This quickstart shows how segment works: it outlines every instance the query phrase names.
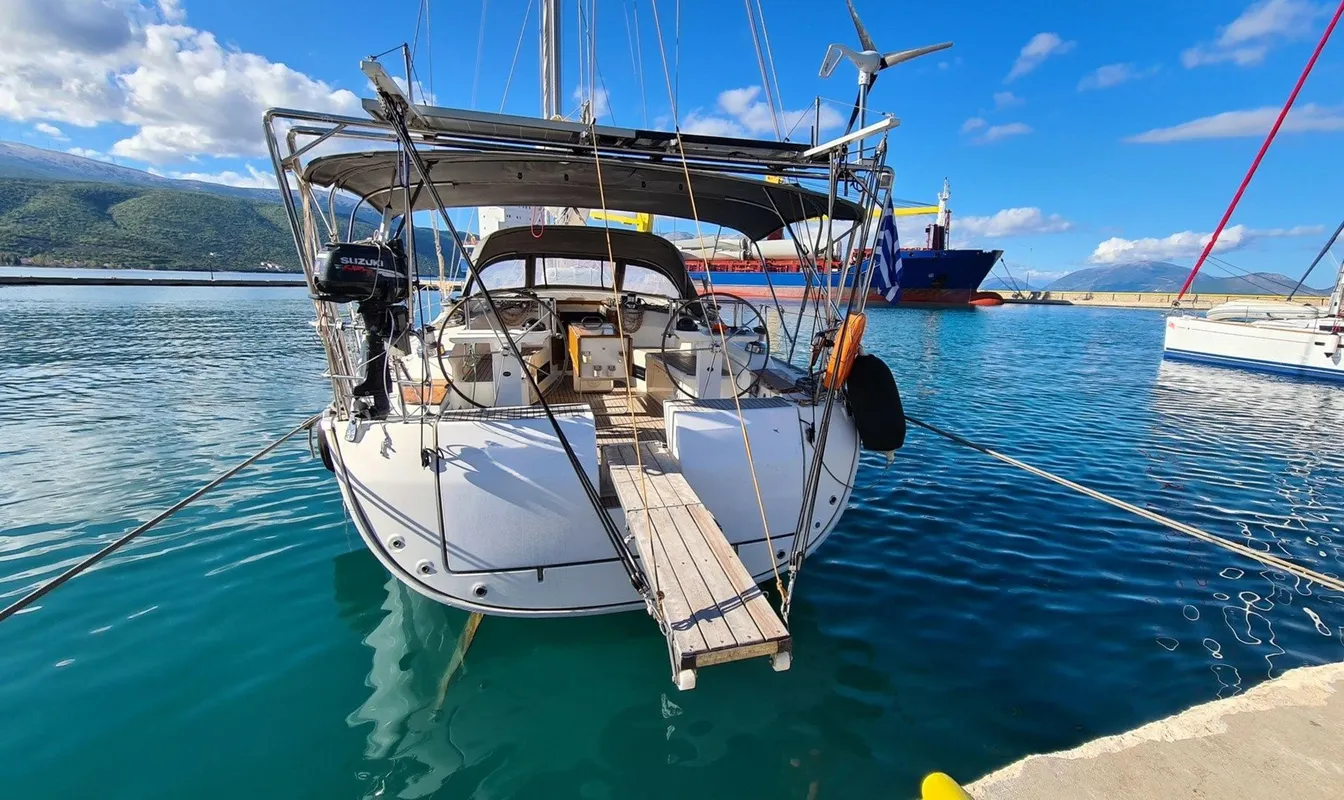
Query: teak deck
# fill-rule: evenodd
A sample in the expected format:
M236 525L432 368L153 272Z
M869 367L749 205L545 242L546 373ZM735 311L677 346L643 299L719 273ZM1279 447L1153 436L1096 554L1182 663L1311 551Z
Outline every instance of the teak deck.
M680 689L694 688L697 668L747 658L770 656L775 671L789 668L792 642L788 631L746 569L714 519L682 475L679 464L660 442L639 442L639 459L633 443L607 444L601 448L629 531L633 534L645 573L653 589L661 595L675 679Z

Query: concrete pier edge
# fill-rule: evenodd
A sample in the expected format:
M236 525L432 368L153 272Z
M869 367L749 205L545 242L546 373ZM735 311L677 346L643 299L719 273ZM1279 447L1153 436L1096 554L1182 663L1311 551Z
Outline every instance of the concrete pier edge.
M1212 701L1121 734L1101 738L1067 751L1030 756L987 775L965 788L975 800L1001 800L1133 798L1137 800L1188 798L1278 798L1336 800L1344 796L1344 691L1344 663L1293 669L1234 697Z

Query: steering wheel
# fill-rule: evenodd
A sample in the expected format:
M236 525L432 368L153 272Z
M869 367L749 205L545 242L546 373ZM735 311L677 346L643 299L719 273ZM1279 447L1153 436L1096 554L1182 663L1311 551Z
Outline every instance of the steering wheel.
M732 365L724 346L737 337L752 335L757 337L755 341L747 343L748 363L732 374L733 385L742 387L741 375L750 372L751 357L762 354L768 358L771 348L769 331L764 316L757 307L743 298L729 293L715 291L674 306L668 318L661 340L660 355L665 359L669 350L668 341L676 337L676 331L696 332L710 337L709 349L718 354L711 360L712 368L721 365L720 356ZM742 397L753 389L758 381L755 374L735 396ZM698 399L675 380L676 391L691 399ZM671 351L693 354L698 350L680 350L675 348Z
M520 288L504 288L491 290L491 297L494 301L495 319L490 322L490 328L498 333L495 320L511 327L525 326L529 330L541 320L518 319L516 322L510 318L542 306L541 298L532 289ZM465 326L467 319L468 303L487 304L483 294L473 294L461 297L445 311L439 324L434 348L436 360L442 373L446 378L450 373L445 363L446 358L450 360L454 356L445 356L442 335L444 326ZM470 406L477 408L488 408L464 393L456 385L456 381L451 379L447 381L449 388Z
M542 304L541 298L531 289L519 288L504 288L491 290L491 298L494 302L495 317L510 327L516 327L527 320L521 318L513 319L520 312L524 312ZM461 297L445 312L443 325L466 325L468 311L470 302L483 306L480 313L486 313L486 300L483 294L479 293Z

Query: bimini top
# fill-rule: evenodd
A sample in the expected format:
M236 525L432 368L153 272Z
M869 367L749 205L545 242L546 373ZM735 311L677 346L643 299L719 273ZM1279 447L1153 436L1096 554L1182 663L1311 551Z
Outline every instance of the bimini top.
M789 224L830 214L836 220L853 221L863 219L863 211L853 202L837 198L830 209L827 195L789 184L758 181L706 170L690 170L694 209L682 166L602 158L600 192L595 159L538 153L424 152L423 159L446 207L497 206L538 206L601 209L691 219L736 230L753 239L762 239ZM398 157L395 151L383 150L317 157L304 169L303 179L316 186L337 188L363 198L374 210L400 215L405 209L405 193L397 181ZM433 200L429 192L412 188L414 210L432 209Z
M596 226L547 226L538 234L528 227L501 229L485 239L475 254L476 274L485 275L496 264L534 257L555 257L567 259L591 259L597 262L607 262L609 255L614 257L617 266L615 279L618 286L624 283L625 264L638 264L652 269L668 278L680 297L690 299L696 296L694 285L686 269L682 254L673 243L655 234ZM471 294L472 285L470 281L466 293Z

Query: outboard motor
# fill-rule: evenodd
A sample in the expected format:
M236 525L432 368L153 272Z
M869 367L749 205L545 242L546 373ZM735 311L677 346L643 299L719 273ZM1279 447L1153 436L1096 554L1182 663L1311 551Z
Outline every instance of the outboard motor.
M314 270L318 299L336 303L354 302L366 328L358 382L352 389L353 396L367 399L373 418L384 418L390 410L389 392L391 387L390 374L387 368L387 342L400 336L407 329L409 314L405 304L410 292L406 257L400 240L387 243L368 242L327 244L318 254Z
M856 356L846 382L846 393L862 446L868 450L890 453L903 445L906 434L906 422L898 389L891 371L881 359L870 353Z

